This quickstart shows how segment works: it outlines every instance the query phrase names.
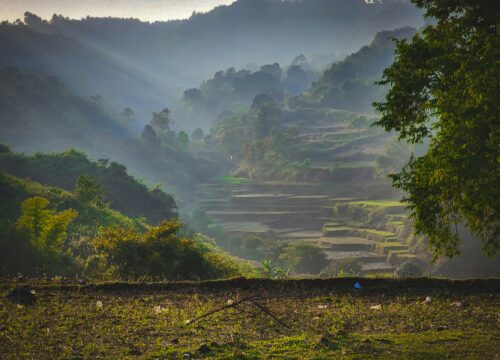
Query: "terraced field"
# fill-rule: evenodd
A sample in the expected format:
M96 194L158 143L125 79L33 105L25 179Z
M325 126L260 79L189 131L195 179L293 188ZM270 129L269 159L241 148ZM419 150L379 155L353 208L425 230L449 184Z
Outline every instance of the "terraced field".
M368 274L393 272L396 266L416 256L408 252L408 246L403 240L404 233L400 230L407 222L403 207L397 200L390 199L363 201L358 198L339 197L341 189L328 188L320 184L301 184L270 182L257 182L230 185L220 182L203 187L218 195L225 194L215 202L208 193L200 204L201 209L222 225L227 232L235 234L251 234L270 237L281 242L312 242L321 247L330 259L356 258L362 263L363 273ZM375 212L379 219L376 225L369 219Z
M331 259L357 258L363 265L363 274L393 272L396 266L413 257L404 240L407 236L408 222L404 209L387 180L373 177L376 155L382 151L387 140L387 134L376 131L369 127L356 128L346 120L327 120L319 118L306 121L294 121L287 125L295 128L299 133L299 147L302 154L310 155L311 173L317 171L321 178L331 179L327 181L292 182L264 181L226 177L216 178L212 183L201 185L198 191L201 199L199 207L219 223L230 233L263 235L285 243L294 242L311 242L320 246ZM350 114L341 114L345 119Z

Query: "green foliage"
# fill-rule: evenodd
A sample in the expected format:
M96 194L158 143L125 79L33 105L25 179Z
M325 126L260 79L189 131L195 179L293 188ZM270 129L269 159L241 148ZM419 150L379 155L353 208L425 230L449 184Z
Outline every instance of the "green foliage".
M290 266L285 270L278 266L275 266L273 262L269 259L265 259L262 263L262 268L261 272L263 277L267 278L276 279L285 279L289 277L289 274L291 270L291 266Z
M383 97L385 89L375 86L374 82L381 74L384 68L389 65L393 59L394 44L392 38L407 38L415 34L415 28L405 27L392 31L384 31L377 33L371 44L348 56L343 60L335 63L325 71L318 81L312 84L311 88L301 96L291 99L289 103L292 107L303 106L324 106L353 111L367 112L372 110L371 106L372 102Z
M103 199L105 195L105 191L103 187L99 184L95 178L89 175L82 175L77 179L74 192L76 199L85 205L99 207L103 206Z
M118 163L103 159L93 162L83 153L72 149L66 152L50 154L37 153L31 156L9 152L0 152L0 168L15 176L32 179L43 184L54 186L70 191L74 191L76 183L75 193L77 200L90 205L103 205L104 193L106 193L106 199L109 203L109 207L133 218L145 217L152 224L158 224L161 220L176 216L176 205L173 197L158 188L150 189L127 173L126 167Z
M500 76L498 20L500 16L500 9L495 2L415 0L417 6L426 10L426 16L436 19L436 23L428 26L410 42L397 41L396 62L384 71L383 79L380 84L390 86L386 101L374 105L384 116L376 123L389 131L396 131L401 138L415 144L429 137L430 141L428 152L424 156L411 158L401 172L393 176L393 184L408 193L405 199L411 211L417 233L428 235L435 258L442 254L452 256L459 254L459 224L464 223L473 234L480 238L484 253L492 255L500 250L500 161L500 125L498 118L500 107L498 100Z
M218 278L232 276L238 274L237 266L219 253L215 253L206 245L178 235L182 225L176 220L162 222L158 227L153 227L144 233L139 233L130 229L116 228L104 228L95 241L95 245L104 257L108 265L112 267L117 276L128 279L133 278L169 279L169 280Z
M321 274L324 276L333 277L337 276L341 277L356 276L360 276L362 268L360 262L356 259L343 259L337 260L332 261L322 270Z
M21 215L16 223L16 230L24 235L33 246L43 254L61 255L63 251L63 244L67 236L67 226L77 217L78 213L72 209L68 209L58 213L48 209L49 202L46 198L34 197L24 201L21 206Z
M328 262L324 251L316 245L308 243L294 243L287 246L284 251L280 256L280 259L291 267L295 273L300 274L310 273L313 274L317 274L326 266Z
M131 219L105 206L97 207L78 201L74 195L61 189L42 185L35 182L10 176L0 171L0 247L0 272L9 275L20 273L39 276L44 271L53 275L73 275L86 268L88 263L94 255L94 250L89 241L97 232L100 227L113 226L127 228L135 228L142 230L146 228L146 223L144 219Z
M177 142L182 150L187 150L189 142L189 138L188 134L184 131L180 131L177 135L176 138Z
M270 134L271 130L277 127L279 123L281 116L281 112L276 103L272 102L265 102L258 108L257 112L257 116L254 123L254 135L256 140L261 140Z

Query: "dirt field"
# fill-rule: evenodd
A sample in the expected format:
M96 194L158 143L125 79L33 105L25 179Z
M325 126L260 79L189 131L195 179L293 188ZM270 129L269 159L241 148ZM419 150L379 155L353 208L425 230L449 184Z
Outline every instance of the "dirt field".
M292 280L236 279L195 283L112 283L81 285L37 282L25 283L3 281L0 286L0 359L50 359L59 358L82 359L113 359L130 358L153 359L329 359L405 358L419 359L496 359L500 357L500 280L453 281L432 279L396 280L343 278L322 280ZM353 287L358 281L362 289Z

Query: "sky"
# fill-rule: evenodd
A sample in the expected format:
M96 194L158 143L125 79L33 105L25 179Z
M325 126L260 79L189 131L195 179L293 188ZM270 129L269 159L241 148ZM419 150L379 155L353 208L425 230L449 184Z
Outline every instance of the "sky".
M193 11L202 12L206 12L219 5L231 4L235 0L0 0L0 20L5 20L14 21L18 18L22 20L26 11L33 13L45 19L50 19L55 12L66 17L79 19L88 15L98 17L110 17L138 18L144 21L163 21L167 20L188 18Z

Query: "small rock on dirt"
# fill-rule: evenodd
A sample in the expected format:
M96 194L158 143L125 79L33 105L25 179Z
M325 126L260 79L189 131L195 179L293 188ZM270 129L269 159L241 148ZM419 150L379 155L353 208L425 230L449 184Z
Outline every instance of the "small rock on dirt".
M203 344L198 348L198 352L201 354L205 354L209 352L210 352L210 348L207 344Z

